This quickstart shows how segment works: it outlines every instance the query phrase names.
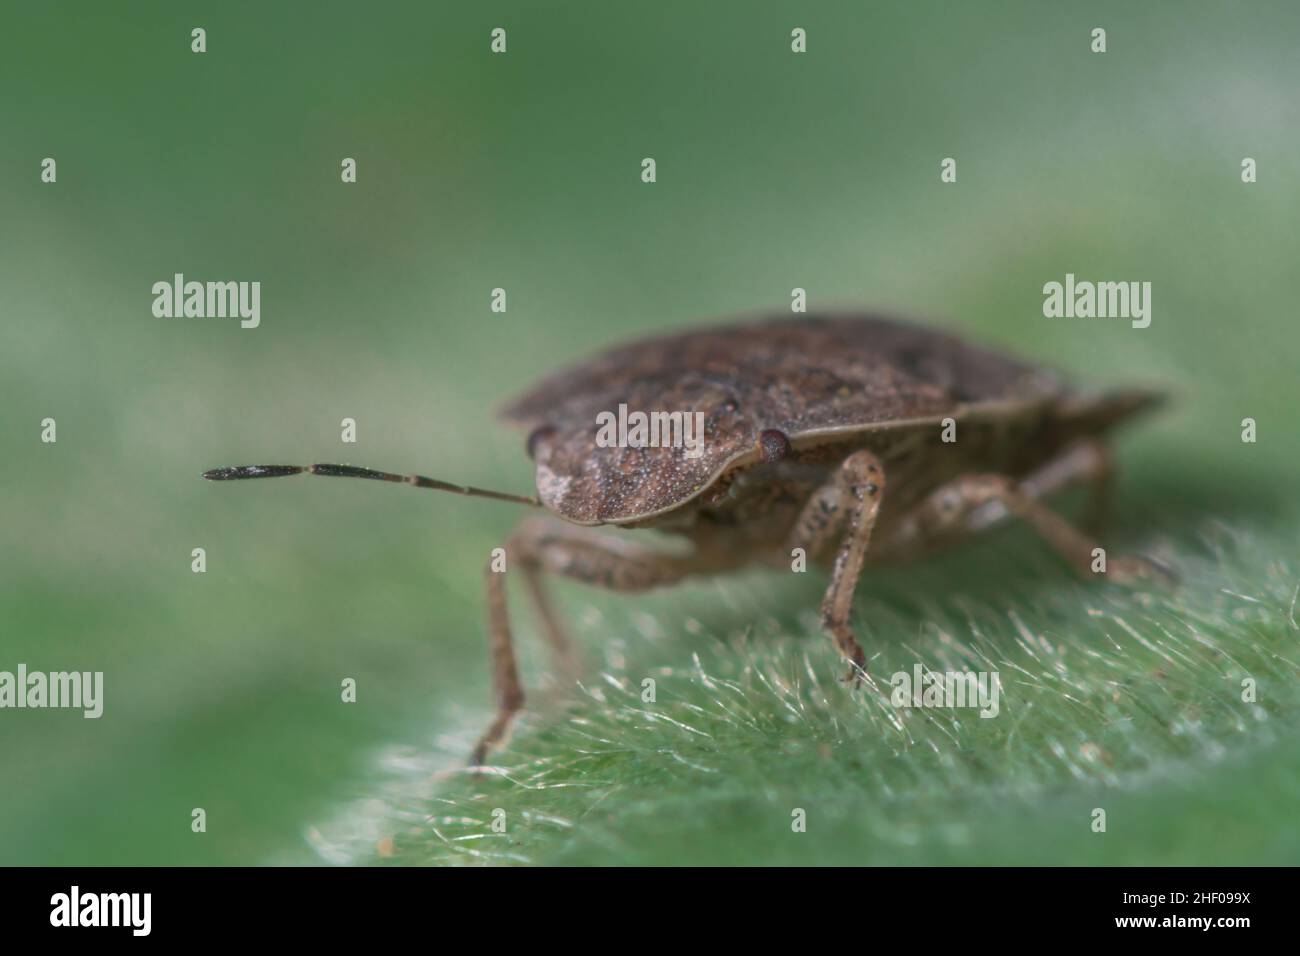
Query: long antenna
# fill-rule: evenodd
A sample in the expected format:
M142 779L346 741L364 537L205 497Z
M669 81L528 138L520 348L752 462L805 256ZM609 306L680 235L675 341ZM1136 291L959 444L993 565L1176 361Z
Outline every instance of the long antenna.
M270 478L301 474L356 478L406 484L418 487L445 491L468 496L486 498L538 507L544 507L537 497L515 495L469 486L458 485L419 475L401 475L348 465L330 464L312 464L304 466L284 465L251 465L224 467L208 470L201 475L204 479L218 481Z

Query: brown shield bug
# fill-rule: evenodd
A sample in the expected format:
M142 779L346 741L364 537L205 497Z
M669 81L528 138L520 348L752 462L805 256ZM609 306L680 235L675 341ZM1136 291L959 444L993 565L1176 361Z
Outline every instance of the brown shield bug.
M305 473L382 480L537 506L551 513L524 521L505 544L510 566L521 574L560 668L572 672L574 651L547 598L542 574L556 574L623 592L636 592L759 562L789 568L794 555L830 564L830 583L821 606L822 622L855 682L863 673L865 655L849 626L853 595L863 566L912 558L972 534L1010 515L1023 519L1073 568L1129 585L1169 577L1167 570L1143 557L1111 557L1043 503L1042 498L1076 484L1088 485L1100 503L1111 470L1104 440L1111 427L1161 400L1157 393L1135 389L1092 394L1072 389L1051 372L973 345L947 333L875 316L844 315L757 320L648 339L619 347L547 378L503 409L504 419L527 430L538 495L537 499L344 465L241 466L209 470L203 477L216 481ZM488 569L488 636L498 713L472 753L475 766L504 738L524 701L508 619L505 576ZM679 439L682 422L699 424L694 443L646 440L643 433L618 442L602 441L602 417L637 409ZM690 553L668 555L593 529L601 525L654 529L690 539Z

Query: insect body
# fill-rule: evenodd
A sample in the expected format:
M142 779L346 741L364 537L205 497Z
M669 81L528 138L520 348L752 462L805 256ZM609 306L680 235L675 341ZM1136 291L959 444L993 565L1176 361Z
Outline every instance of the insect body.
M865 656L849 625L854 590L864 566L920 556L1011 516L1022 518L1069 564L1084 574L1093 569L1096 542L1047 508L1041 499L1075 484L1089 484L1100 503L1111 469L1104 438L1112 426L1159 401L1153 392L1133 390L1092 394L1072 390L1056 375L938 331L868 315L761 319L635 342L551 376L507 406L503 417L527 431L538 499L340 465L244 466L211 470L203 477L219 480L277 476L302 472L393 481L534 505L551 513L525 520L505 545L511 567L523 578L559 667L574 671L572 646L549 603L543 577L551 573L628 593L763 562L788 568L795 548L831 568L821 619L855 682L864 674ZM505 575L488 572L488 632L498 713L472 754L477 766L504 737L524 701L507 610ZM702 414L703 440L697 447L598 442L598 419L622 407L651 412ZM665 555L626 537L595 530L600 525L655 529L690 539L689 553ZM1104 564L1108 578L1128 585L1168 575L1144 557L1111 557Z

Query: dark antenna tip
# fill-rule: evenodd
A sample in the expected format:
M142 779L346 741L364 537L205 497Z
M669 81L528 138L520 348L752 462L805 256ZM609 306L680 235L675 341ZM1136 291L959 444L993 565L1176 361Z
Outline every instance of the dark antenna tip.
M257 478L278 477L303 473L304 469L298 466L282 465L248 465L217 468L206 471L202 474L203 479L217 481L248 479Z

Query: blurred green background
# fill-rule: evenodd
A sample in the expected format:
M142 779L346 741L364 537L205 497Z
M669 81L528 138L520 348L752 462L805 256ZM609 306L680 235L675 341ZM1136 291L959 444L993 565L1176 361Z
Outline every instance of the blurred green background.
M398 862L1293 862L1300 860L1296 588L1296 210L1300 208L1300 11L1291 3L558 3L182 3L5 5L0 33L0 289L0 668L104 670L107 702L98 722L71 711L0 711L0 864L345 862L393 852ZM481 565L520 515L514 507L349 482L202 483L199 472L222 463L346 461L524 492L532 485L521 437L494 424L494 408L531 379L608 342L758 308L787 309L792 287L807 288L811 308L854 304L926 316L1095 382L1170 386L1179 402L1123 441L1116 540L1173 557L1188 580L1179 596L1151 600L1074 582L1016 529L915 572L891 571L864 583L858 604L864 643L905 668L934 620L972 601L991 615L982 633L956 619L948 633L1014 663L1031 625L1069 652L1044 675L1084 674L1029 707L1012 693L996 728L932 723L895 740L828 679L837 666L813 615L821 583L761 574L628 601L566 584L557 593L601 670L566 722L529 721L501 759L532 771L480 782L453 775L488 712ZM154 319L150 286L179 272L198 280L261 280L262 327L243 331L233 319ZM1041 287L1065 276L1153 283L1153 324L1043 318ZM649 733L608 695L657 667L681 724L698 710L702 757ZM768 724L792 702L764 673L785 666L823 678L810 721ZM730 672L745 702L734 722L708 723L709 673ZM521 600L515 613L530 684L545 665ZM1144 615L1150 659L1119 652L1143 642L1095 623ZM1266 675L1256 708L1237 702L1232 663ZM581 738L610 745L591 770L564 763ZM1113 765L1076 758L1121 726ZM497 839L485 825L492 806L512 807L512 834ZM1088 831L1088 810L1102 805L1118 820L1103 838ZM790 840L790 806L811 807L809 833ZM490 29L508 29L508 54L488 53ZM358 444L340 444L341 418L357 419ZM1108 53L1089 52L1092 27L1108 29ZM938 182L942 158L957 158L958 183ZM808 53L790 53L791 28L807 29ZM342 158L357 158L359 182L340 183ZM191 808L207 809L208 833L190 833ZM1243 417L1259 421L1259 443L1240 442ZM358 680L358 703L339 702L342 678ZM58 184L39 182L45 156L58 160ZM57 419L58 444L39 442L44 417ZM206 28L208 53L189 52L194 26ZM640 183L644 156L657 159L658 183ZM504 316L487 307L497 285L510 296ZM1259 182L1240 182L1245 156L1259 161ZM190 572L193 547L207 549L207 573Z

